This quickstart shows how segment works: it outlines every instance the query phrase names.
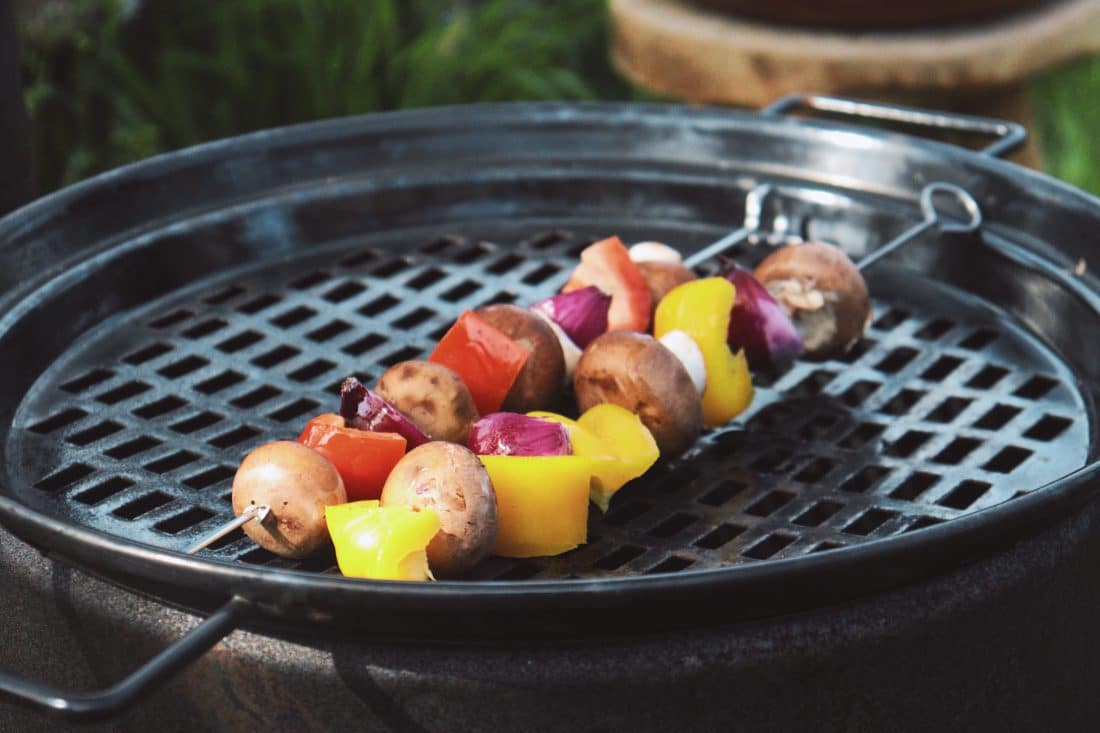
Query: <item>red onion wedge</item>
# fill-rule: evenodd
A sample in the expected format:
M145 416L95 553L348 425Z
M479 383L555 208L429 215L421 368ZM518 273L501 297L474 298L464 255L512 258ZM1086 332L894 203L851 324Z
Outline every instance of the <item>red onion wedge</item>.
M537 302L530 307L533 311L542 313L559 326L579 348L583 349L595 338L607 331L608 325L608 316L612 297L595 286L589 286L566 293L561 293Z
M753 276L751 272L728 260L723 259L720 273L736 287L736 300L731 313L728 334L728 341L732 350L743 349L751 369L784 369L803 352L803 341L785 310Z
M396 407L364 386L355 377L348 377L341 385L340 415L345 419L348 427L377 432L397 433L405 438L408 450L430 441L428 437Z
M484 416L470 427L467 446L477 455L547 456L572 455L572 449L565 426L559 423L507 412L497 412Z

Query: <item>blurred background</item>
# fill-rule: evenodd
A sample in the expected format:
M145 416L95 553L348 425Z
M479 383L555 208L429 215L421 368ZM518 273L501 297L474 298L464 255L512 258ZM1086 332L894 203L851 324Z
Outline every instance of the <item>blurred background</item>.
M784 74L791 61L776 64L756 55L747 66L734 63L737 51L773 30L769 48L791 42L807 64L814 64L814 33L853 34L866 43L876 43L875 30L821 12L826 6L859 11L858 3L785 3L811 13L811 17L743 19L744 8L702 8L671 2L611 2L599 0L233 0L179 3L169 0L14 0L22 80L39 195L133 160L205 141L258 129L333 116L419 106L502 100L682 100L758 103L751 95L739 100L736 91ZM1100 61L1082 51L1057 60L1046 56L1019 69L1004 85L1039 141L1034 164L1073 184L1100 194ZM884 19L899 25L891 31L934 43L939 34L960 40L988 38L992 28L1010 24L1026 38L1046 10L1063 4L1047 2L1004 20L993 10L966 17ZM717 80L686 76L676 53L691 53L693 34L719 44L741 32L746 41L733 49ZM966 83L943 93L949 106L982 107L990 94L976 74L960 73ZM880 73L870 85L875 96L896 96L894 86L912 86ZM925 87L956 86L954 77L923 69ZM652 29L678 28L679 38L663 38ZM918 95L921 102L937 104L936 89ZM773 22L802 24L789 32ZM971 46L988 56L989 44ZM998 35L1002 45L1021 45Z

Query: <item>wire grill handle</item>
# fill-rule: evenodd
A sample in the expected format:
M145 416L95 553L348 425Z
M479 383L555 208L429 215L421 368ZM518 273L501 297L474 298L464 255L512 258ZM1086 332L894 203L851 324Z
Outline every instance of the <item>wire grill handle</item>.
M805 109L849 117L859 120L872 120L890 122L938 130L982 134L997 138L993 143L980 150L981 154L999 158L1018 149L1027 141L1028 133L1025 127L1015 122L991 118L923 109L823 95L807 94L793 94L781 98L761 110L762 114L774 116Z
M202 655L237 627L251 602L235 596L197 626L124 679L106 689L92 692L67 692L42 683L31 681L10 673L0 671L0 696L30 708L72 721L89 722L107 719L121 712L150 693L177 672Z

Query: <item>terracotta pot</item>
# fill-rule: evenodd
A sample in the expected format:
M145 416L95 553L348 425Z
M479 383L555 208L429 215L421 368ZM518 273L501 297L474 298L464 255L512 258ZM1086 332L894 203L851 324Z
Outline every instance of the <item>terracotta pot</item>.
M924 2L892 3L879 0L777 0L770 2L759 0L694 0L694 4L710 9L755 20L786 24L805 25L844 29L894 29L933 26L983 21L1027 8L1042 5L1038 0L928 0Z

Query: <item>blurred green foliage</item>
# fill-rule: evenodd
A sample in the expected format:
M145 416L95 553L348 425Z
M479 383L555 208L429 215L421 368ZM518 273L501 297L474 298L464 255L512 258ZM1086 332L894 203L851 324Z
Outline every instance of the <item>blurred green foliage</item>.
M256 129L321 118L396 108L481 101L556 99L574 100L648 98L617 76L607 60L607 0L204 0L178 3L173 0L67 0L63 21L24 25L22 47L36 163L43 192L115 166L164 151ZM1037 110L1049 171L1075 184L1100 193L1100 142L1093 131L1100 128L1100 62L1095 60L1053 71L1034 82Z
M68 12L75 21L52 28L24 29L23 54L37 168L43 190L70 183L98 171L159 152L251 130L326 117L397 108L479 101L620 98L634 97L630 87L615 75L606 60L606 12L604 0L493 0L441 2L437 0L232 0L177 3L170 0L148 0L137 5L119 0L76 0Z

